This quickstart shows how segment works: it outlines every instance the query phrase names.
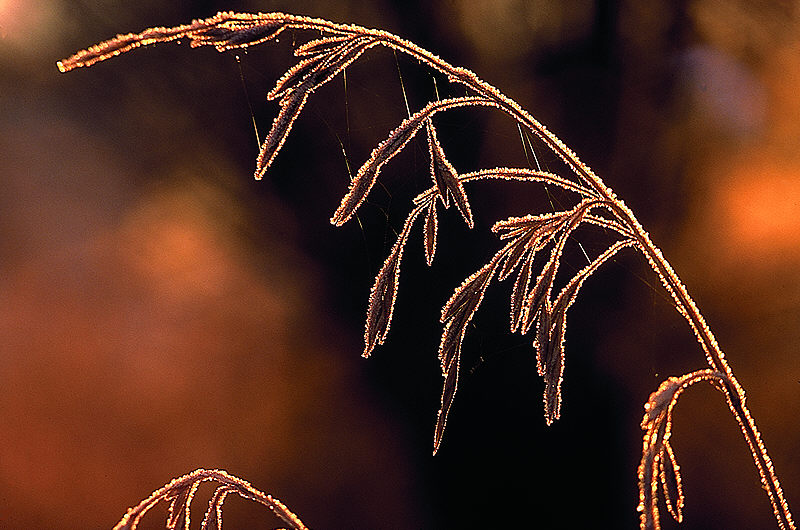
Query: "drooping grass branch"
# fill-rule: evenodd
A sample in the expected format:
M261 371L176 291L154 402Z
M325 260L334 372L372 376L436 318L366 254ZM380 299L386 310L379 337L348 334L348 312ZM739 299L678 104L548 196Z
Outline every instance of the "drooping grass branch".
M232 493L261 504L265 506L294 530L308 530L301 520L277 499L260 491L247 482L220 470L197 469L191 473L177 478L155 491L137 505L129 509L125 515L114 528L114 530L135 530L144 515L160 501L170 502L166 524L167 529L189 529L191 505L198 488L203 482L212 481L218 484L210 500L201 525L202 530L222 529L222 507L226 497Z
M350 183L350 188L330 220L339 227L353 216L369 194L384 166L424 129L429 147L431 187L418 195L397 239L371 289L365 328L365 357L387 338L397 294L403 252L416 220L424 214L423 236L427 263L432 263L436 249L439 204L446 209L453 203L470 229L474 220L465 184L478 179L499 179L538 182L559 187L578 196L574 207L562 211L502 220L492 227L505 243L489 262L464 281L443 308L441 318L444 328L438 352L444 383L434 438L434 453L439 447L458 383L461 349L468 325L478 309L491 282L516 276L510 302L510 331L531 336L537 359L537 368L545 383L543 399L547 424L559 418L567 313L584 281L623 248L637 248L655 272L694 333L710 368L667 380L648 401L642 464L639 469L641 522L643 529L660 526L655 496L659 480L664 485L665 499L673 516L679 520L682 497L675 459L669 441L670 413L681 390L699 380L712 380L721 389L750 449L780 528L795 528L775 471L745 402L745 394L708 325L681 280L628 207L579 157L521 106L466 68L456 67L414 44L385 31L280 13L245 14L228 12L173 28L151 28L137 34L122 35L79 52L57 64L61 72L88 66L141 46L187 38L192 46L213 45L220 51L244 48L270 40L287 29L312 30L319 36L295 47L298 63L281 76L267 98L279 101L280 109L260 149L254 177L261 179L279 152L310 95L340 73L370 48L380 45L415 58L467 90L466 96L433 101L404 120L377 146ZM434 120L437 114L456 107L493 107L507 114L517 125L535 134L545 146L562 160L571 174L561 175L520 168L495 168L460 174L447 157L439 141ZM602 226L614 240L608 248L565 282L558 282L562 255L574 231L584 223ZM673 473L679 489L677 506L672 504L666 485L668 474ZM534 258L545 253L544 265Z
M680 471L670 441L672 425L672 412L681 393L690 386L700 381L710 381L718 390L725 392L722 385L728 381L725 375L713 370L701 370L679 377L672 377L663 382L658 389L652 394L645 405L645 414L640 426L644 430L642 459L638 470L640 503L637 508L640 513L640 521L643 528L659 528L659 513L657 503L659 484L661 485L667 509L676 521L682 522L682 510L684 502ZM674 485L676 496L674 502L670 493L670 485Z

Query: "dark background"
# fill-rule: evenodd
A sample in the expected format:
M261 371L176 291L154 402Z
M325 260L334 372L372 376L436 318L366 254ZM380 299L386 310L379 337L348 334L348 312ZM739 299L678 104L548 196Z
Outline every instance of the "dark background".
M171 44L140 50L64 76L54 62L97 41L150 26L180 24L224 10L289 12L387 29L473 71L519 102L575 150L631 207L676 268L706 316L744 387L791 506L800 506L800 360L800 118L800 13L789 2L556 2L511 0L426 2L207 2L0 0L0 443L0 526L7 528L87 528L112 526L129 507L172 478L200 467L221 467L281 499L312 528L635 527L643 403L666 377L704 368L703 354L643 260L626 252L588 281L570 313L561 421L545 427L531 339L507 334L509 282L492 287L466 338L459 389L439 455L430 457L441 383L438 364L439 310L454 288L499 248L488 228L498 219L568 206L569 197L533 185L487 182L468 187L477 225L469 232L455 211L440 212L439 246L434 267L426 268L418 227L406 248L397 306L388 343L361 360L363 320L369 288L408 212L410 197L429 186L426 145L419 141L389 163L358 219L337 230L328 223L354 172L378 142L406 116L403 88L412 112L436 96L431 73L385 49L374 49L312 97L265 181L251 179L257 151L253 121L263 138L278 108L263 96L292 63L291 42L311 37L300 32L238 55ZM775 525L751 458L722 397L706 384L684 393L675 417L673 441L687 494L684 528L769 528ZM454 166L463 171L496 166L534 166L513 123L497 111L456 111L436 118L440 137ZM226 525L233 528L272 523L271 514L232 497L226 504ZM601 252L604 239L588 231L578 238L589 254ZM558 172L562 164L538 144L534 146L541 166ZM586 261L575 248L564 266L577 271ZM462 94L437 77L440 96ZM155 510L145 526L158 527L162 511ZM202 494L196 502L196 523L206 506ZM665 528L676 526L663 509Z

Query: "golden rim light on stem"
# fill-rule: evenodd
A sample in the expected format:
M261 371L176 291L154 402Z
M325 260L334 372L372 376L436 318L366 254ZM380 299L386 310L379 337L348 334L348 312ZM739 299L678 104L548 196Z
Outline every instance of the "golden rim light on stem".
M280 78L268 97L279 100L280 110L259 152L255 176L261 178L275 159L308 97L375 45L381 45L413 57L470 91L466 96L435 101L405 119L375 150L357 173L330 222L338 226L352 217L372 189L382 166L403 149L424 125L427 132L433 186L417 197L396 242L376 278L371 291L365 329L365 357L387 337L397 293L402 253L416 218L425 210L424 236L426 261L432 263L436 249L437 200L447 207L451 198L470 228L474 222L464 183L485 178L542 182L576 193L581 199L574 208L547 214L499 221L494 228L506 242L493 258L458 287L442 310L443 331L439 352L444 384L434 439L434 452L439 448L447 417L457 387L461 348L466 330L494 276L503 279L516 273L510 312L511 332L532 333L539 374L545 379L545 420L550 423L559 417L567 311L585 280L624 247L638 248L672 297L678 312L687 320L706 356L709 368L665 381L646 403L642 462L639 468L641 527L659 528L656 492L661 484L669 511L680 521L683 500L679 470L669 441L672 410L681 391L697 381L712 380L724 394L751 451L780 528L796 528L772 464L745 402L745 396L714 336L682 282L631 211L577 155L517 103L467 69L453 66L430 52L388 32L282 13L244 13L222 12L213 17L170 28L158 27L119 36L88 48L57 63L62 72L89 66L141 46L184 39L194 46L210 45L221 51L244 48L268 41L287 29L312 30L323 35L295 48L299 62ZM498 168L460 174L448 160L435 132L434 115L452 108L477 106L497 107L541 140L573 173L568 177L522 168ZM184 509L188 527L188 507L198 480L216 480L222 484L211 501L216 511L231 491L265 504L294 528L305 528L280 502L255 490L245 482L218 471L198 470L159 489L121 520L135 523L157 500L171 500L170 520L176 522L174 508ZM571 233L584 222L604 227L616 240L553 295L561 255ZM550 258L536 275L533 257L550 246ZM677 486L677 498L673 503L667 487L670 476Z

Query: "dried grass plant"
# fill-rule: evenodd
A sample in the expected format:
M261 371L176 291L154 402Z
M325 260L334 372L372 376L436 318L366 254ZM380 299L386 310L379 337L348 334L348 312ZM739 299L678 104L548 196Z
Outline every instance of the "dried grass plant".
M247 482L220 470L197 469L191 473L177 478L155 491L137 505L131 508L113 529L120 530L136 528L143 516L156 504L161 501L169 502L166 529L190 529L191 516L191 505L198 488L203 482L212 481L218 484L213 493L200 527L205 530L222 529L222 506L227 496L232 493L261 504L267 507L294 530L305 530L306 528L297 516L278 500L254 488Z
M279 79L267 98L278 101L280 109L259 152L254 177L261 180L275 159L311 94L340 74L370 48L380 45L407 55L443 75L467 93L462 96L435 100L408 115L375 149L350 182L350 187L330 221L339 227L354 216L375 185L382 168L418 135L426 135L431 185L415 197L402 228L371 289L366 317L364 358L387 339L397 295L403 253L416 222L421 220L427 264L433 263L437 247L439 206L447 209L452 203L470 229L474 223L468 191L471 182L483 179L520 181L561 188L574 197L573 206L561 210L499 220L492 226L502 245L487 263L456 288L440 313L443 329L438 354L444 381L433 445L434 454L439 449L458 384L463 342L470 324L492 282L514 277L509 311L510 331L529 337L536 354L538 373L544 380L544 418L549 425L560 417L567 315L585 281L622 250L633 249L645 258L694 334L708 366L688 374L667 379L647 400L641 426L644 431L642 455L638 470L640 527L660 528L659 489L669 513L680 523L684 500L678 463L670 442L673 409L681 393L696 382L708 381L723 395L747 442L780 529L796 528L771 461L746 404L745 395L715 337L680 278L626 204L560 140L517 103L467 69L454 66L418 46L388 32L281 13L248 14L224 12L210 18L175 27L154 27L137 34L119 35L58 62L61 72L88 66L142 46L181 39L189 41L192 47L210 45L221 51L241 49L269 41L288 29L313 34L312 38L296 45L294 52L299 61ZM566 165L565 175L525 168L498 167L461 174L450 162L437 135L436 115L458 107L491 107L505 114L523 130L531 132ZM170 502L167 528L188 528L190 504L200 481L214 480L220 484L210 502L201 528L220 528L222 521L222 502L230 492L266 505L294 529L305 527L282 503L221 471L198 470L165 485L127 513L117 528L134 528L149 508L161 500ZM606 249L589 260L589 264L572 274L561 266L565 248L574 243L573 233L582 225L599 226L611 240Z

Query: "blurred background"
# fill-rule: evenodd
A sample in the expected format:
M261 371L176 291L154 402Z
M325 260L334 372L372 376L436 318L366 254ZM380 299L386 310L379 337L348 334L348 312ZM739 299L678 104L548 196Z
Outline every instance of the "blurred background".
M430 456L441 383L438 365L439 309L462 279L480 267L499 247L488 229L497 219L557 208L570 198L532 186L480 182L469 189L477 227L469 232L455 211L441 216L437 262L428 269L417 230L407 246L392 332L370 361L360 359L364 313L370 286L409 210L409 198L429 185L427 147L419 141L390 163L357 221L335 230L327 221L348 187L349 175L406 115L405 91L412 112L434 97L463 93L405 58L377 48L312 97L265 181L252 180L258 145L278 110L264 95L292 63L291 46L312 36L299 32L239 55L170 44L136 51L86 69L60 75L56 61L103 39L157 25L177 25L221 11L284 11L387 29L474 71L526 107L583 158L633 209L687 284L739 376L796 517L800 512L800 34L798 3L707 0L673 2L472 0L426 1L154 1L0 0L0 463L0 525L4 528L93 528L113 526L129 507L169 480L199 467L221 467L281 499L312 528L635 527L643 403L665 378L705 367L703 355L643 260L625 253L587 282L570 314L561 421L546 429L530 338L507 335L508 284L492 287L465 340L461 382L439 455ZM684 528L768 528L776 526L746 445L720 394L700 384L681 396L672 438L687 494ZM459 111L437 117L441 141L458 170L534 164L514 124L495 111ZM226 501L226 527L272 527L273 516L241 499ZM538 164L557 172L561 162L534 143ZM589 233L578 236L589 254L602 251L602 240ZM148 528L162 525L163 506L146 519ZM577 270L586 262L578 250L564 265ZM196 520L206 508L203 496L196 502Z

